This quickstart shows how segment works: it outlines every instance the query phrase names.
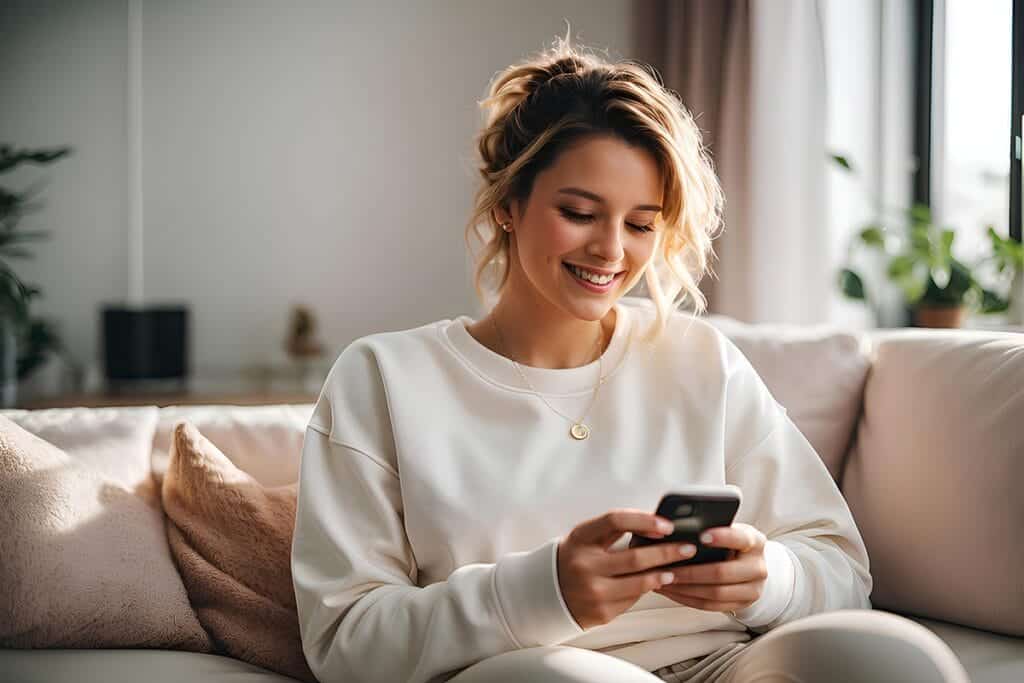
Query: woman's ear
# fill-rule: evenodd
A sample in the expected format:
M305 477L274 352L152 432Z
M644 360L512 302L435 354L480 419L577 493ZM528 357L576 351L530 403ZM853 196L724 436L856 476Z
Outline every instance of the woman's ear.
M499 225L517 222L513 214L516 214L518 209L518 203L513 200L509 200L500 203L493 208L493 213Z

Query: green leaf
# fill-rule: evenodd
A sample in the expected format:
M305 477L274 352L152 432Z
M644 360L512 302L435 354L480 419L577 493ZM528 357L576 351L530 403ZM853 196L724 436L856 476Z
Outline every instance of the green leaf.
M1009 300L1001 297L996 293L990 290L982 288L982 298L980 306L980 312L984 314L1005 312L1009 307Z
M10 170L24 162L32 162L38 164L48 164L70 153L74 149L68 146L48 149L28 150L16 151L11 145L1 145L0 150L0 173Z
M839 274L839 284L842 294L848 298L858 300L865 300L866 297L862 278L855 272L849 269L843 268Z
M851 164L847 158L843 156L834 153L829 155L832 161L845 170L851 172L855 172Z
M887 269L887 273L889 277L895 280L900 280L911 275L913 267L917 260L914 256L905 254L894 257L890 262Z
M915 252L922 258L930 258L932 251L932 244L928 230L926 226L919 225L911 227L910 234L911 249Z
M916 223L921 223L930 224L932 221L931 211L928 205L921 203L916 203L908 210L908 214L912 221Z
M884 248L886 243L883 229L876 225L870 225L862 230L859 234L860 240L866 245L880 247Z
M23 248L11 246L0 246L0 255L10 258L18 258L33 259L34 255L29 251Z
M0 244L18 242L26 242L36 240L43 240L49 238L51 232L42 230L35 231L22 231L16 232L12 231L7 233L0 233Z
M951 249L955 236L955 230L947 228L942 231L940 240L941 252L947 259L951 257L952 252Z

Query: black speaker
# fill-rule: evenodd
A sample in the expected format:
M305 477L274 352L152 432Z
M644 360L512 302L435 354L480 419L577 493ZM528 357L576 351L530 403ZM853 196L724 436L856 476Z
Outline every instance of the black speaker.
M102 325L106 380L115 383L134 382L138 380L184 380L188 374L188 309L183 306L157 306L137 308L115 305L102 307Z

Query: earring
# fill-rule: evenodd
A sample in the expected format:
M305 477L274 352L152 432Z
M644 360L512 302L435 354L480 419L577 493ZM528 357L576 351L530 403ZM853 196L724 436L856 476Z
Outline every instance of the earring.
M509 227L512 223L509 222L501 224L501 228L506 232L511 232L511 228Z

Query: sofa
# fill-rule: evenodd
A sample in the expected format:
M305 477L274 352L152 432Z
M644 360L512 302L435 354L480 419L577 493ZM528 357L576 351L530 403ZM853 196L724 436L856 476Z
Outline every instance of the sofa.
M287 538L265 545L263 536L285 536L294 501L303 433L313 405L192 406L0 410L0 577L6 596L0 600L0 681L37 682L311 681L298 648L293 595L288 595ZM746 324L718 315L707 319L737 344L822 458L850 506L869 550L873 607L905 616L929 629L952 648L975 683L1007 683L1024 681L1024 506L1024 335L984 331L906 329L855 331L834 328Z

